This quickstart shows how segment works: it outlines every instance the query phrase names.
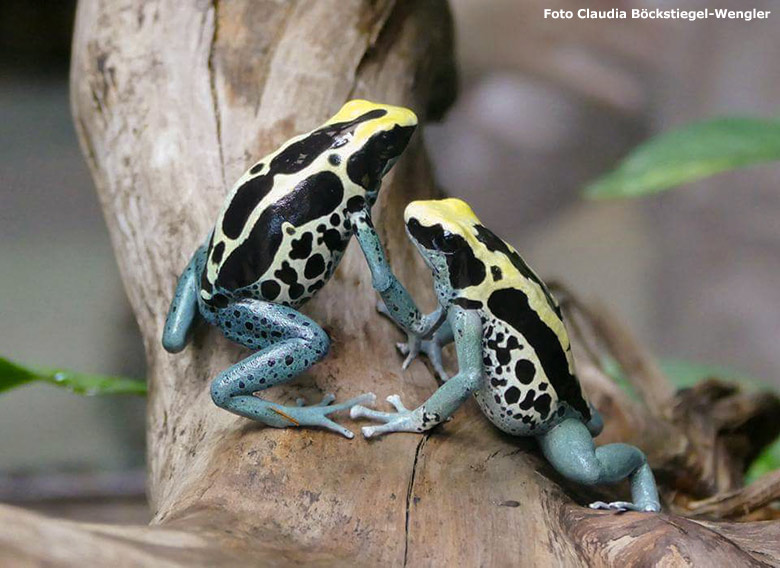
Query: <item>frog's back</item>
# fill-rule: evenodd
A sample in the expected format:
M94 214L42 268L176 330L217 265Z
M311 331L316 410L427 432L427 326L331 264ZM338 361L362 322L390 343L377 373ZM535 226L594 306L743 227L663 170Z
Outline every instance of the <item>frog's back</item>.
M354 208L366 192L347 175L348 143L334 147L334 140L344 136L346 141L359 122L372 119L372 114L368 113L352 121L329 124L291 140L272 154L261 159L236 182L219 215L209 244L207 260L201 279L201 298L207 305L219 307L236 298L249 297L297 307L314 295L329 279L341 258L351 235L348 208Z
M569 339L558 304L543 283L514 249L482 225L473 225L474 240L472 247L475 257L485 265L485 277L480 284L460 291L480 313L483 324L483 356L485 384L475 395L485 414L502 430L515 435L535 435L545 431L567 416L576 416L587 422L590 418L590 409L576 377Z

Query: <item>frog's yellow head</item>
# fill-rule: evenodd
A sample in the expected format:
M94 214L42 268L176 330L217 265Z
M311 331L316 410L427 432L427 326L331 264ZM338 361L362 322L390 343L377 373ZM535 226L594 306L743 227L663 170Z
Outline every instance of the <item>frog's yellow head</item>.
M444 270L446 260L446 270L453 288L460 289L480 284L485 278L485 264L474 255L480 246L476 236L477 227L481 227L481 223L468 204L459 199L450 198L441 200L413 201L406 207L404 217L408 234L429 265L436 273Z
M370 193L378 190L382 177L398 159L406 147L418 123L416 115L410 110L406 108L360 100L352 100L347 103L318 131L333 138L332 148L346 161L346 171L349 178Z
M474 226L481 225L479 220L469 205L462 200L454 198L449 199L412 201L405 209L404 217L407 229L411 237L426 249L446 252L451 247L446 245L446 241L452 236L459 236L468 246L472 241L476 242Z

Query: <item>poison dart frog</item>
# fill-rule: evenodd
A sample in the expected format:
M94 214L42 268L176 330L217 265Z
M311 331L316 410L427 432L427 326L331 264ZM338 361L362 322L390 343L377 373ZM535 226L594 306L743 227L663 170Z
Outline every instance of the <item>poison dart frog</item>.
M368 261L375 289L401 297L406 293L389 268L385 255L371 221L371 208L376 201L383 177L401 156L417 126L417 118L410 109L352 99L318 129L292 139L250 167L233 186L205 244L199 247L180 276L164 327L162 344L172 354L185 348L192 331L201 320L218 327L227 338L256 352L221 373L211 383L211 397L218 407L273 427L320 426L352 438L351 432L327 417L358 403L373 403L372 392L335 405L333 394L327 394L320 403L306 407L300 398L295 407L275 404L254 395L260 391L289 381L327 356L330 338L318 324L297 310L328 282L354 233Z
M593 439L604 425L597 411L586 400L575 372L570 342L559 305L539 277L528 266L514 248L483 226L468 204L458 199L415 201L406 206L404 217L408 235L432 271L439 307L435 313L422 317L404 292L383 296L385 313L417 340L406 345L407 363L422 350L433 358L441 376L441 346L454 340L459 372L447 381L424 403L414 410L406 409L397 394L387 398L397 412L382 412L355 405L350 413L353 418L368 418L381 423L361 429L367 438L393 432L424 432L447 420L472 393L485 416L497 427L510 435L536 437L545 457L562 476L587 485L630 480L632 502L593 503L590 507L620 510L659 511L660 503L652 472L643 453L634 446L616 443L596 448Z

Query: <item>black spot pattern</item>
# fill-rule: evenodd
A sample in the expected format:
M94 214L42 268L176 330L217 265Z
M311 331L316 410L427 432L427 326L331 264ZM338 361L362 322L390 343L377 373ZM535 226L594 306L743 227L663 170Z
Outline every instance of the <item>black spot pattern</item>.
M292 284L291 283L288 293L292 300L296 300L302 296L305 291L304 286L297 282Z
M576 377L570 373L566 355L555 333L541 320L536 312L529 307L527 296L519 289L508 288L494 291L488 299L488 307L493 314L513 327L528 341L535 351L546 375L560 400L564 401L581 414L584 420L590 420L591 414L587 403L583 398L580 385Z
M291 250L289 255L291 259L306 259L311 254L312 250L313 236L310 232L306 232L298 239L293 240L291 243Z
M211 259L213 263L218 264L221 262L224 253L225 247L225 242L221 242L214 246L212 250Z
M497 333L492 339L488 339L485 344L488 350L495 354L496 360L499 366L507 365L512 360L512 351L521 348L516 337L510 335L504 342L505 338L504 333ZM502 372L501 367L497 367L493 370L499 374ZM492 328L488 332L488 337L492 335Z
M290 265L287 261L283 261L280 269L274 272L274 276L284 283L289 285L295 283L297 280L297 273Z
M355 213L364 210L366 206L365 198L361 195L357 195L350 198L347 202L347 210L352 213Z
M547 287L529 267L516 251L511 250L505 242L484 226L477 224L475 227L477 239L484 244L489 251L494 252L499 252L506 256L517 270L526 278L538 284L542 290L551 309L561 318L561 314L560 309L550 293Z
M542 420L546 420L550 412L551 400L550 395L545 393L537 397L534 402L534 409L539 413Z
M491 266L491 274L494 282L496 282L502 280L503 276L501 269L497 266Z
M517 387L511 386L513 387L508 388L505 392L504 398L508 404L513 404L517 403L520 397L520 392Z
M276 281L272 280L265 280L260 286L260 291L262 295L265 300L272 301L277 298L281 291L281 287Z
M535 367L532 362L524 359L519 359L515 365L514 373L518 381L523 384L532 384L536 371Z
M535 397L535 393L534 389L531 389L526 392L526 396L524 398L519 404L519 408L522 410L528 410L532 408L534 403Z
M317 244L325 244L329 251L340 251L345 248L346 244L342 239L341 233L338 229L327 228L323 225L320 225L315 228L319 234L317 241Z
M234 290L250 285L268 270L283 238L281 226L286 221L297 228L315 219L326 216L333 212L341 202L343 195L343 186L337 175L326 170L313 175L300 182L293 191L263 211L247 239L226 258L219 273L216 284L226 290Z
M322 274L325 270L325 265L324 260L321 254L315 254L307 260L304 271L304 276L308 279L313 279Z

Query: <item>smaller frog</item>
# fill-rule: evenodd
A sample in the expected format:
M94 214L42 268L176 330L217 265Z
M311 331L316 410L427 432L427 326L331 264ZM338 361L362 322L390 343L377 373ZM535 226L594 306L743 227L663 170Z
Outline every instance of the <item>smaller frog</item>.
M198 248L180 277L165 323L162 344L172 354L184 350L193 330L201 321L218 327L227 338L255 352L214 378L210 392L216 406L276 428L319 426L352 438L354 433L327 417L332 413L348 409L357 403L373 403L374 395L370 393L333 405L334 395L328 393L320 403L305 407L302 399L293 407L262 400L256 393L294 379L326 356L331 340L318 324L296 309L311 299L331 278L353 234L366 257L376 290L403 298L406 292L393 275L371 220L371 208L375 204L383 177L402 155L417 125L417 116L408 108L352 99L321 127L292 139L250 167L235 183L206 242Z
M481 409L494 425L511 435L536 437L547 460L563 476L586 485L618 482L626 477L630 479L632 502L593 503L590 507L619 510L660 511L660 505L653 474L642 451L631 445L616 443L596 448L593 439L604 426L598 413L586 400L576 376L570 342L558 304L545 285L512 247L483 226L469 206L459 199L410 202L405 211L406 232L432 271L439 308L432 314L422 317L405 291L381 295L386 307L381 310L409 333L406 364L421 351L433 358L438 374L442 375L440 348L451 340L455 342L459 372L447 381L422 405L413 410L405 408L397 394L387 398L397 412L381 412L357 405L350 410L352 418L369 418L383 424L363 427L362 432L368 438L392 432L424 432L447 420L472 393Z

